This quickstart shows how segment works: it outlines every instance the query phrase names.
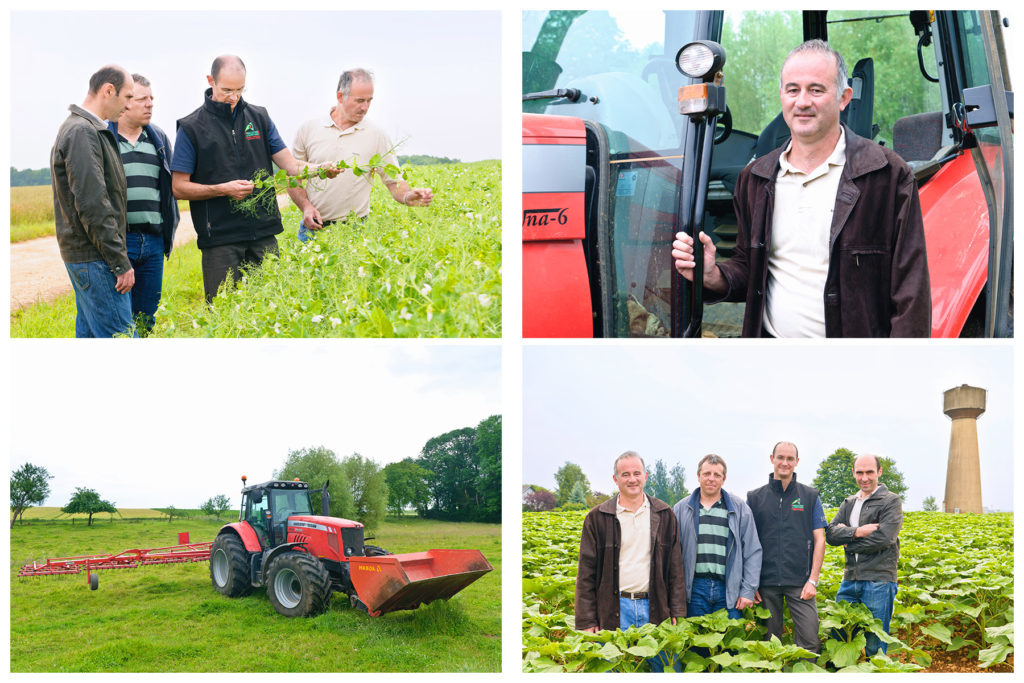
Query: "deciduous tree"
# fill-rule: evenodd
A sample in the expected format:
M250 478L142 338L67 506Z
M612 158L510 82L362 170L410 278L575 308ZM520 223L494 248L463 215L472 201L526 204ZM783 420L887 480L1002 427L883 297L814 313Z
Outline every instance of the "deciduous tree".
M419 465L411 458L406 458L399 462L387 464L384 469L385 479L388 486L388 510L397 516L401 516L403 511L406 507L411 506L422 516L430 502L429 481L433 474Z
M16 520L23 517L24 511L30 507L43 504L50 493L49 480L53 478L45 468L26 463L22 467L12 473L10 484L10 505L12 513L11 524L12 529Z
M813 486L818 489L822 504L826 507L838 507L846 497L854 494L859 490L853 475L853 466L858 455L845 448L839 448L819 465ZM904 482L902 473L896 468L893 460L885 457L879 457L882 473L878 481L890 490L903 498L908 487Z
M582 483L586 495L589 494L591 489L590 484L586 476L578 465L567 461L562 467L557 470L555 474L556 485L556 498L559 505L563 505L569 502L573 490L577 483Z
M386 511L388 492L385 474L382 468L370 458L365 458L356 452L342 460L342 466L350 484L356 518L369 528L376 528L384 518Z
M114 504L101 499L98 493L92 489L80 487L76 487L75 492L67 505L62 508L62 512L66 514L88 514L88 520L87 525L91 526L91 522L94 514L106 512L107 513L116 513L118 512Z
M330 512L333 517L350 518L356 516L351 485L345 470L333 451L322 446L289 451L284 467L274 474L275 478L285 480L297 478L309 484L314 512L320 510L320 489L325 482L329 481Z

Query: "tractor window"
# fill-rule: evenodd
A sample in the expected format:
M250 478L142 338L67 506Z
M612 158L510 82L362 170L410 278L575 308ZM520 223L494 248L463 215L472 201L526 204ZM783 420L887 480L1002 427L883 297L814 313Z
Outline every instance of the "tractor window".
M676 51L682 46L676 36L667 44L665 35L693 36L694 12L633 11L525 11L523 15L523 94L570 88L579 89L584 95L574 104L563 98L548 98L523 102L523 112L571 116L600 123L607 129L612 155L640 150L669 151L681 146L682 119L678 113L677 92L687 81L676 69L674 62Z

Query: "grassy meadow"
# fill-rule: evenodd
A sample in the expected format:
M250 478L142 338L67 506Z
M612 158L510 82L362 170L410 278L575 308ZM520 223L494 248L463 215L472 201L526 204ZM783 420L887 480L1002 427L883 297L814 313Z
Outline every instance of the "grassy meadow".
M284 233L278 236L280 256L268 258L261 267L247 273L235 289L225 285L211 307L203 301L200 254L194 243L176 248L165 265L163 297L152 337L500 337L501 329L501 163L496 161L416 167L413 184L433 188L435 199L428 209L412 209L395 203L381 183L374 183L371 215L366 221L324 229L314 241L302 245L295 236L302 215L293 207L283 213ZM11 337L74 337L75 302L72 293L50 304L41 304L11 313Z
M55 235L54 210L51 185L10 187L10 244L37 238ZM178 201L179 210L188 211L188 201Z
M12 672L485 672L501 670L501 529L499 525L446 523L411 518L403 520L390 519L373 532L378 544L397 554L437 548L479 548L495 569L449 601L374 618L350 607L344 595L335 595L327 612L314 618L292 619L276 614L262 588L243 598L229 599L212 590L207 562L98 572L99 590L89 591L84 575L17 578L21 564L50 557L79 555L176 544L178 532L189 531L193 542L213 540L221 524L214 520L153 521L82 524L26 523L11 530L11 571L10 664Z

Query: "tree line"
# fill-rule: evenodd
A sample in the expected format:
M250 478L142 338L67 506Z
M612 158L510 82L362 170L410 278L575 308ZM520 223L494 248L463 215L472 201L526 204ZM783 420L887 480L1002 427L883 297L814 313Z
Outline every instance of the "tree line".
M272 475L278 479L299 479L310 484L314 513L320 510L320 487L329 480L330 512L332 516L356 520L371 528L378 526L388 512L399 517L411 509L419 517L458 521L501 522L501 415L491 415L476 426L454 430L430 439L415 458L410 457L383 467L373 460L358 453L340 459L331 449L320 446L289 451L283 466ZM53 478L45 468L26 463L11 475L11 528L29 507L42 505L50 494L49 480ZM87 514L90 526L94 513L118 513L114 503L102 499L95 490L78 487L70 502L60 510L66 514ZM218 517L232 507L228 496L221 494L208 499L199 507L206 514ZM159 509L171 519L183 513L173 506Z
M614 493L606 494L592 490L590 483L580 466L567 461L555 474L556 488L553 492L537 485L524 486L523 511L568 510L589 509L611 498ZM839 448L820 463L812 484L818 491L823 507L838 507L845 498L856 493L858 488L851 474L857 454L846 448ZM644 492L671 505L691 494L685 484L685 470L679 463L669 467L660 459L647 469L648 477ZM878 480L903 499L908 488L902 475L891 458L881 457L882 474ZM923 500L923 510L939 510L934 497L930 495Z
M13 165L10 169L10 187L25 186L50 185L51 181L50 168L17 170Z

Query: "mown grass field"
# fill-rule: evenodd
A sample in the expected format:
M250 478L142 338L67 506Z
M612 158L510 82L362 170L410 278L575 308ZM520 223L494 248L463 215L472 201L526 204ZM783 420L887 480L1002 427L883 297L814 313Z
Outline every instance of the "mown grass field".
M350 607L344 595L335 595L327 612L314 618L292 619L277 615L262 588L246 598L229 599L212 590L207 562L99 572L99 590L89 591L84 576L17 578L18 567L34 559L174 545L179 531L189 531L193 542L213 539L221 525L215 521L113 523L17 525L11 532L11 593L10 650L11 672L492 672L501 670L501 534L500 525L448 523L411 519L387 521L375 533L377 543L396 553L439 548L475 548L481 550L495 569L447 602L437 602L417 610L391 613L375 618Z
M165 265L163 298L152 337L497 337L501 336L501 164L496 161L416 167L413 183L433 188L435 200L428 209L412 209L395 203L380 183L374 183L371 215L366 221L334 226L319 233L317 240L302 245L295 236L301 215L294 207L284 213L284 233L278 236L281 254L245 276L237 288L225 287L210 307L203 301L200 254L194 244L176 248ZM49 304L40 304L11 314L11 337L70 337L74 335L75 304L71 294Z
M54 212L52 190L50 185L10 187L10 242L14 243L36 238L55 235ZM179 210L188 210L188 202L178 201Z
M820 657L793 645L790 623L781 642L764 642L765 628L754 618L759 608L746 610L743 619L729 620L724 613L683 619L678 624L646 625L641 629L585 634L574 630L574 592L580 534L586 511L527 513L523 514L523 670L533 672L646 670L645 658L663 652L680 661L687 672L718 671L896 672L901 671L968 672L1013 671L1013 517L1009 514L958 515L930 512L909 512L904 514L897 582L898 590L890 630L889 656L864 657L864 628L883 630L862 605L834 601L843 577L844 561L842 548L828 545L818 590Z
M67 515L58 507L31 507L26 510L21 518L27 521L56 520L65 520L84 521L88 519L88 515L82 514ZM107 513L93 515L93 522L106 521L122 519L150 519L167 518L164 514L154 509L132 508L119 508L120 516Z

